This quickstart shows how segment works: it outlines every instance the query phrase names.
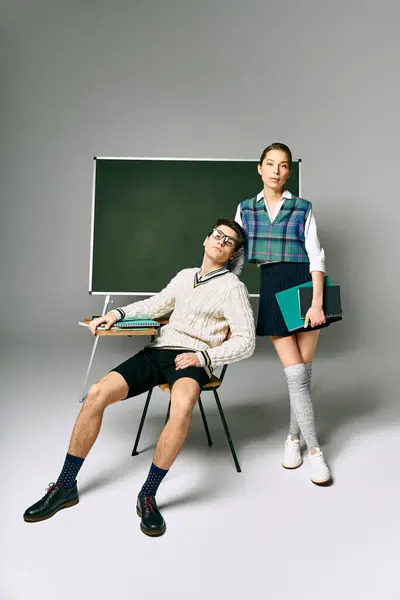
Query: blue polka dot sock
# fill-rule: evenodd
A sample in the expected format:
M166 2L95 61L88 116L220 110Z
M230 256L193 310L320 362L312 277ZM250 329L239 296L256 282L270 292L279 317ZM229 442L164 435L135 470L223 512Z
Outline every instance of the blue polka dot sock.
M164 478L168 472L168 470L161 469L152 463L148 476L140 492L140 496L155 496L157 492L159 486Z
M72 487L74 484L78 473L84 461L84 458L77 457L67 453L63 467L61 472L58 478L57 483L63 487Z

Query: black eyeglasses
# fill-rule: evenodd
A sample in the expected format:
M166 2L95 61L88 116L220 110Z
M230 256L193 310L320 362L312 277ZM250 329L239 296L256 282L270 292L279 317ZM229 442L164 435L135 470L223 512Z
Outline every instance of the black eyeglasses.
M218 240L223 240L224 244L231 248L233 248L237 245L238 241L238 240L226 235L221 231L217 229L213 229L211 233L212 237Z

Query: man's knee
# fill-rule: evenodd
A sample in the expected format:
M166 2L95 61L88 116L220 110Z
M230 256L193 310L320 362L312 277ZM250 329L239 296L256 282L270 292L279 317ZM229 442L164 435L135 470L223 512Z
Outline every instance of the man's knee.
M84 404L85 408L93 410L101 410L105 408L110 404L115 401L113 395L107 387L100 382L98 382L90 386Z
M89 389L85 398L84 404L84 408L89 409L97 409L101 408L105 406L106 398L106 394L104 390L102 385L98 382L91 385Z
M193 409L198 399L200 390L199 386L193 382L196 385L179 385L175 384L172 391L171 404L170 418L178 422L184 422L191 419Z
M128 385L120 374L115 372L111 372L90 387L84 402L84 407L95 410L100 410L117 401L122 400L128 396Z

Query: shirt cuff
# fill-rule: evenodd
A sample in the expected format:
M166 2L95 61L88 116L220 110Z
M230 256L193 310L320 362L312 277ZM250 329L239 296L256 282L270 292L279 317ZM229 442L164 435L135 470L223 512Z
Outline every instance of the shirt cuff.
M110 311L112 313L116 316L117 321L118 321L125 318L125 313L122 309L118 308Z
M199 359L200 363L200 366L204 368L205 367L211 365L211 360L209 356L207 351L200 351L196 353L196 354Z
M317 271L325 273L326 272L325 265L325 261L322 259L315 259L311 261L310 260L310 265L309 269L311 274L313 271Z

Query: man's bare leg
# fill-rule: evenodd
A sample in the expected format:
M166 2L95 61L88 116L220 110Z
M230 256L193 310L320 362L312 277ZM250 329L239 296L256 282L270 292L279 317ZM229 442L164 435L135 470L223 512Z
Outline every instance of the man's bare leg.
M85 459L97 438L100 429L105 408L111 404L126 398L128 394L128 385L122 376L116 372L111 372L90 387L74 426L68 450L68 453Z
M188 378L180 378L173 386L171 392L171 407L169 419L160 436L157 444L154 456L153 463L160 468L167 470L171 467L182 447L187 436L191 422L193 409L199 397L200 389L199 385L195 380Z
M137 511L141 519L141 531L147 535L154 536L162 535L165 531L166 526L163 518L158 509L155 498L159 486L181 449L187 436L191 421L193 408L199 398L200 386L196 381L190 378L181 378L174 383L171 392L171 407L169 419L162 432L157 444L153 460L147 479L138 495Z
M105 408L110 404L128 397L128 386L123 378L119 373L111 372L90 388L86 397L75 424L64 465L56 484L51 484L45 496L25 511L23 519L28 522L37 522L52 517L58 510L78 504L79 498L76 482L76 477L86 457L98 436Z

